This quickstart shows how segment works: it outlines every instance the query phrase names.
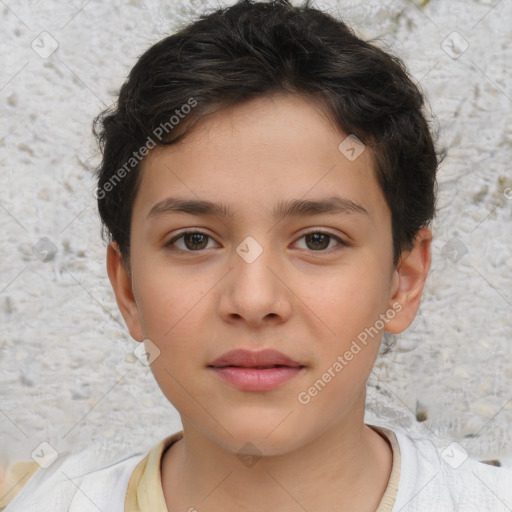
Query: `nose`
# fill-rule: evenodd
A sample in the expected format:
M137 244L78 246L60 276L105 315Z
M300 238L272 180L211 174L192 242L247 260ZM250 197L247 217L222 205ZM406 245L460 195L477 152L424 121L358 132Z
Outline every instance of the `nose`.
M267 325L276 325L286 322L290 316L292 307L291 300L292 293L283 278L283 271L278 260L271 250L265 249L255 259L245 257L243 251L238 252L234 251L231 257L231 270L221 282L219 306L219 313L227 323L245 322L251 328L263 327Z

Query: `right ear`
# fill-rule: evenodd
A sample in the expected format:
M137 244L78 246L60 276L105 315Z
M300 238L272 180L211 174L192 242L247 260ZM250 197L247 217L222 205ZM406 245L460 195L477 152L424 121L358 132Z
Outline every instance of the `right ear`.
M137 304L134 297L133 292L130 273L125 267L122 262L120 249L116 242L111 242L107 248L107 270L109 279L116 297L117 304L132 337L137 341L143 341L144 337L142 331Z

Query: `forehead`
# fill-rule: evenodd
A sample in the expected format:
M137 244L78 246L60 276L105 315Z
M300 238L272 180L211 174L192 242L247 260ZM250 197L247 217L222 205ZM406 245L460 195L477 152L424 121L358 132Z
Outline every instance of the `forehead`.
M169 195L193 199L205 199L235 204L242 208L256 207L261 210L269 205L275 212L275 204L281 200L332 196L335 191L359 204L369 211L387 208L375 176L373 155L370 149L356 144L355 149L358 154L344 152L353 140L335 127L317 104L295 95L275 95L270 97L258 98L236 106L227 108L203 118L183 140L171 146L155 148L143 163L140 187L135 206L145 217L154 205Z

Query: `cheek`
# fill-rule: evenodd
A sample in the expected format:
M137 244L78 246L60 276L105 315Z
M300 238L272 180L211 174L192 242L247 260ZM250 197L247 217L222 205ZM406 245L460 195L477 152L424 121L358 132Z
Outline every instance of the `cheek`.
M314 288L309 287L304 295L307 299L303 302L330 328L331 334L335 333L336 338L344 340L357 335L359 331L374 324L379 315L387 306L389 291L389 280L382 267L369 259L365 262L361 257L358 264L344 266L317 282Z
M176 339L182 339L190 336L192 327L198 328L192 317L201 311L201 299L208 288L200 276L185 277L183 273L173 268L152 265L148 263L136 272L137 279L134 279L134 295L138 305L140 320L146 337L164 342Z
M347 274L323 287L322 292L317 295L317 306L324 313L320 315L332 332L323 339L318 339L316 345L316 366L310 380L310 387L302 390L310 401L307 411L311 413L325 414L325 410L329 409L333 420L346 409L348 403L355 399L365 388L367 379L372 369L378 353L382 332L376 325L387 304L387 298L383 276L375 269L357 273L352 266Z

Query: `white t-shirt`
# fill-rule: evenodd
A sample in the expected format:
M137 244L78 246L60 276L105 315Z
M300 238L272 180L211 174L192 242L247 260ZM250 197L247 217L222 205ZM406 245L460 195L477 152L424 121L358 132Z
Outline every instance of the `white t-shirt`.
M512 468L497 467L482 463L467 457L465 450L455 442L442 449L436 447L432 441L413 437L400 428L392 427L400 449L401 465L399 484L392 512L512 512Z
M428 439L413 437L401 428L383 423L374 424L374 428L389 441L393 449L393 465L391 477L378 510L384 512L512 512L512 468L501 468L481 463L467 457L462 448L455 443L441 450ZM153 447L149 453L139 453L110 462L102 461L97 450L88 450L75 454L61 455L48 469L37 469L22 489L7 506L3 512L122 512L167 512L161 486L160 462L164 450L181 437L183 433L179 432L165 438ZM0 486L0 497L8 491Z

